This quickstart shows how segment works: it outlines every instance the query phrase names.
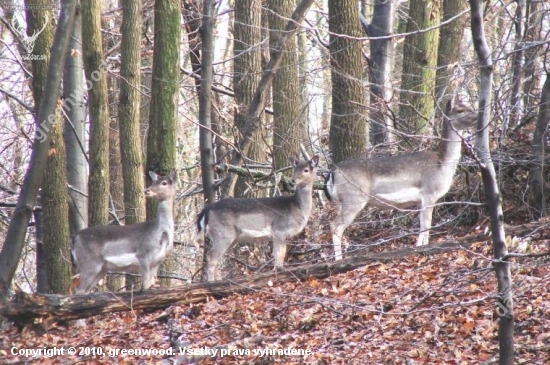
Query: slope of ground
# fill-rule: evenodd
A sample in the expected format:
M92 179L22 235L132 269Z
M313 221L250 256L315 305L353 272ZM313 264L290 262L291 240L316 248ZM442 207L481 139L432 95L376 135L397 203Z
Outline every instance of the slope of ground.
M39 337L7 325L0 334L0 363L121 364L189 364L193 363L216 364L465 364L494 363L498 353L497 331L499 316L503 314L494 297L496 284L490 261L490 245L484 241L469 248L434 256L419 255L388 263L377 263L323 280L311 279L304 282L294 282L192 306L172 306L163 311L147 313L140 311L98 316L88 320L84 327L60 326ZM548 259L522 259L515 259L512 270L514 283L516 364L550 364L550 267ZM544 252L550 249L549 239L528 242L527 252Z

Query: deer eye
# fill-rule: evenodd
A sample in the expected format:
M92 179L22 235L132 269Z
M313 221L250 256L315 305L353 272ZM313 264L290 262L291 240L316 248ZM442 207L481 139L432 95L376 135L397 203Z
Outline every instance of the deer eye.
M165 182L164 180L162 183L163 186L166 186L167 184L166 180Z
M310 170L306 168L304 171L304 172L308 173L309 171Z

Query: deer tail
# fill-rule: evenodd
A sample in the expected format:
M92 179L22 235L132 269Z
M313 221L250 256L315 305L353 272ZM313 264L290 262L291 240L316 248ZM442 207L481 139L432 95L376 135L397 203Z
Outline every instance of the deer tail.
M334 201L336 197L336 192L334 182L334 173L335 172L331 171L325 176L324 191L324 192L329 201Z

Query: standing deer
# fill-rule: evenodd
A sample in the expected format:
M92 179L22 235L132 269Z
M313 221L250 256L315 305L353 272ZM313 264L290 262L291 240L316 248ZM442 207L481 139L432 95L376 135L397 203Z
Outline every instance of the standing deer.
M91 227L80 231L72 238L71 247L71 257L74 265L80 270L80 281L76 288L76 294L88 293L108 272L130 273L141 272L143 290L150 288L155 282L157 270L167 254L173 249L174 224L172 211L176 192L176 181L175 170L163 178L150 170L149 174L153 182L144 192L146 197L155 199L159 201L156 219L136 224L124 226L107 225Z
M273 241L273 254L276 267L282 267L286 252L286 239L301 232L307 223L310 215L312 204L312 192L319 160L319 156L315 156L309 161L294 162L293 180L297 186L294 195L268 198L244 198L226 199L207 205L199 215L197 219L198 232L197 241L202 243L207 238L210 242L209 250L205 250L205 268L208 281L212 281L222 279L217 267L220 259L234 243L241 242L250 243L268 240Z
M409 153L394 156L345 160L337 164L328 175L326 179L325 192L327 197L336 204L336 215L330 224L336 261L342 258L341 240L344 231L367 205L385 209L404 209L416 205L420 205L420 231L416 245L421 246L428 243L434 205L450 188L461 154L462 131L475 124L477 116L475 112L461 103L454 105L451 100L447 103L438 151L425 151Z

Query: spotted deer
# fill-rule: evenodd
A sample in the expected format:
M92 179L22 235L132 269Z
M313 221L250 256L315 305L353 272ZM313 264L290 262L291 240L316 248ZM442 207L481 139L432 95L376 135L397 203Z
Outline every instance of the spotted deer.
M437 151L423 151L384 157L349 159L336 164L326 178L325 191L327 197L336 205L336 215L330 222L335 259L339 261L342 257L341 241L343 233L361 211L367 206L385 209L404 209L416 206L420 207L420 231L416 245L420 246L428 244L434 206L450 189L457 166L461 156L462 130L475 125L477 116L474 111L461 103L454 105L450 100L446 106L442 127L441 139Z
M80 272L80 281L76 288L76 294L88 293L108 272L127 273L141 273L143 291L154 285L158 268L165 257L173 248L174 223L173 216L173 207L176 190L176 176L174 170L167 176L160 176L153 172L148 172L153 182L144 192L146 197L159 201L157 212L157 218L137 224L120 226L111 225L97 226L84 229L80 231L72 238L71 247L71 257L74 265Z
M197 242L209 241L209 248L205 250L205 268L207 281L220 280L221 276L218 267L219 260L227 251L231 247L237 242L250 243L269 240L273 242L273 254L276 267L282 267L286 253L286 240L302 231L308 221L312 206L312 192L319 160L319 156L314 156L311 160L307 161L294 162L293 180L296 185L295 193L291 196L285 196L266 198L244 198L224 199L206 206L199 215L197 219L198 234Z

